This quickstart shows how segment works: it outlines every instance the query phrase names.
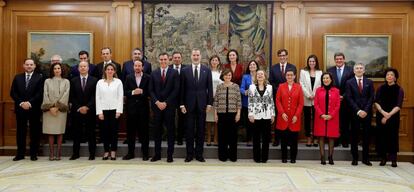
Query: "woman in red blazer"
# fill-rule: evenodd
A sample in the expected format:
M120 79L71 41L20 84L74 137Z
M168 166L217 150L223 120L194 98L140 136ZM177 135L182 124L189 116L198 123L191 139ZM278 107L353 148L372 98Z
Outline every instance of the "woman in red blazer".
M322 87L320 87L316 90L314 102L315 111L314 124L314 136L319 137L320 150L321 160L321 164L324 165L326 164L325 160L324 151L325 150L324 146L325 138L328 138L329 142L329 157L328 155L329 164L334 165L333 158L332 158L334 146L334 140L339 137L339 121L340 99L340 92L338 88L333 87L333 79L331 74L327 72L322 74L321 80Z
M227 61L228 63L224 65L224 68L230 68L233 74L232 79L231 81L239 85L240 87L242 78L244 72L244 68L242 64L239 64L239 56L237 51L233 49L229 51L227 55Z
M285 73L286 78L287 82L280 84L276 95L277 117L276 129L280 130L281 138L282 159L282 163L287 163L287 147L289 143L290 145L291 163L296 163L298 134L300 130L301 126L301 116L304 103L303 93L300 84L294 82L296 76L296 71L291 69L287 69Z

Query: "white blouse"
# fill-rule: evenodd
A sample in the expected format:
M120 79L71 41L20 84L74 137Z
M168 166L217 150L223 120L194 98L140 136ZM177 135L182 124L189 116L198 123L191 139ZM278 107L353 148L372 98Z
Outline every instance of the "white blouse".
M113 110L115 109L117 113L122 113L123 111L123 98L124 94L123 87L121 80L117 78L114 78L112 82L108 84L104 79L100 79L97 84L96 87L96 114L98 115L103 113L103 110Z

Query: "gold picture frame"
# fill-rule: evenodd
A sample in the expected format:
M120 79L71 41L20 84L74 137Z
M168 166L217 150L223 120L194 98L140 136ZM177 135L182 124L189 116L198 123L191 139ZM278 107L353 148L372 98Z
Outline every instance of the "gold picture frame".
M324 34L324 65L326 70L330 67L335 66L334 55L336 52L340 52L344 53L346 65L352 66L357 63L363 63L365 66L365 76L375 81L384 81L384 72L386 68L391 66L391 54L392 36L388 34Z

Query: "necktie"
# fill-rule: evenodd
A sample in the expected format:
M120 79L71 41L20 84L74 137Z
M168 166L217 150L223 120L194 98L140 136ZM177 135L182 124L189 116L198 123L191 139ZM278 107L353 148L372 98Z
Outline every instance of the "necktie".
M362 83L362 79L358 79L358 85L359 93L362 94L363 87Z
M285 75L284 64L281 64L281 71L284 78Z
M175 68L178 72L180 75L180 71L179 66L175 66L177 67Z
M30 79L30 75L27 75L26 77L25 88L27 89L29 85Z
M342 76L341 72L341 68L337 68L337 72L338 82L339 87L341 84L341 80Z
M195 65L194 76L195 82L198 83L198 77L199 79L198 74L198 65Z
M81 85L82 87L82 91L86 90L85 89L86 82L86 78L84 77L82 77L82 85Z
M163 84L165 80L165 69L162 69L162 75L161 77Z

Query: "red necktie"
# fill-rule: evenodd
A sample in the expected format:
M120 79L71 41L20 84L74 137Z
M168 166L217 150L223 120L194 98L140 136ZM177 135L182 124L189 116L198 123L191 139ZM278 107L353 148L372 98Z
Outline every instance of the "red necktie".
M362 94L363 87L362 83L362 79L358 79L358 88L360 93Z
M284 64L281 64L281 70L283 77L285 75Z
M161 79L163 83L165 80L165 69L162 70L162 74Z

